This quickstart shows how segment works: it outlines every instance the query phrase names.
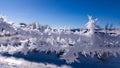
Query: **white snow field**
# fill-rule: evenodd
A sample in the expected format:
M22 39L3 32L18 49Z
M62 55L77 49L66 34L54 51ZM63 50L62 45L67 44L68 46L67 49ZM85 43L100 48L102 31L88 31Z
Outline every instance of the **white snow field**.
M24 54L24 56L29 54L30 53L38 53L43 52L47 54L51 53L55 53L61 60L65 60L66 64L78 63L81 62L82 59L80 55L82 55L85 57L95 57L99 58L94 60L99 60L104 61L108 59L110 58L108 57L116 58L112 56L117 56L119 57L120 53L120 29L114 30L99 30L100 28L97 24L97 19L92 19L92 16L88 16L89 20L87 24L85 25L86 27L86 29L81 31L76 31L74 32L69 29L53 29L46 25L44 26L40 25L37 23L29 24L29 25L22 23L18 24L12 23L10 23L5 20L4 21L4 17L0 17L0 55L1 53L0 60L0 68L71 68L71 67L66 65L60 66L55 65L53 64L49 64L49 62L46 66L44 63L30 62L32 61L22 60L14 57L16 56L13 56L11 55L18 54ZM4 56L4 54L8 54L12 56L14 58ZM115 63L117 64L120 63L120 62ZM120 64L119 66L116 67L120 67ZM95 61L94 63L96 64ZM36 57L35 59L37 59ZM118 57L117 59L119 59ZM108 65L107 63L106 65ZM109 65L108 67L110 67ZM36 55L37 57L37 54Z

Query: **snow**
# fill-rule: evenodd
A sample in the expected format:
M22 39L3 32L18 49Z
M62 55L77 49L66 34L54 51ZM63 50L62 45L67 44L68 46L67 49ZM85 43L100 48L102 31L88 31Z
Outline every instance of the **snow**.
M23 59L17 59L13 57L6 57L0 56L0 68L2 67L3 68L41 68L39 67L44 68L71 68L71 67L66 65L58 66L57 66L53 64L48 64L40 63L30 62Z
M100 26L96 25L98 19L96 18L97 19L92 19L92 16L88 16L89 22L88 20L87 24L85 24L87 29L93 30L94 29L99 29L99 27Z
M47 25L41 25L37 23L35 23L28 25L27 24L24 26L20 24L9 24L6 20L5 22L3 17L0 18L0 30L1 28L0 35L0 54L2 55L7 53L8 54L13 55L17 53L21 53L26 55L32 52L33 53L45 52L46 53L50 52L54 53L55 52L58 56L59 54L59 58L66 61L67 64L71 63L80 62L80 58L79 54L81 54L87 57L88 56L92 56L90 57L96 56L101 59L104 60L110 56L117 56L117 54L120 54L119 52L120 50L120 34L119 30L115 30L107 32L103 31L105 30L99 31L98 32L99 26L95 23L97 23L97 19L92 19L92 16L88 16L89 20L87 24L86 25L87 30L75 32L73 32L69 29L62 29L64 30L58 29L53 29L51 28ZM15 63L15 65L20 65L24 63L21 61L15 60L11 58L10 59L2 60L3 61L11 64ZM47 66L55 66L50 64L50 65ZM3 56L2 59L4 58ZM54 67L56 68L56 66ZM3 65L4 67L4 64Z

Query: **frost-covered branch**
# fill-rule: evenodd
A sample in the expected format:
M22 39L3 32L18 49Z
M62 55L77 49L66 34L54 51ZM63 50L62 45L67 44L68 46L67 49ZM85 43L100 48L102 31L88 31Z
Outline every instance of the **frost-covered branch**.
M77 32L73 32L69 30L63 30L57 29L55 30L51 28L48 26L40 26L39 24L23 25L22 26L18 24L9 24L3 20L1 21L0 22L1 26L0 24L0 52L1 54L6 53L12 54L19 53L27 54L30 52L39 52L43 51L47 53L48 52L56 52L57 55L62 59L66 60L67 63L70 63L76 61L78 62L79 54L80 53L86 56L87 55L93 56L97 55L100 58L105 56L103 55L109 56L110 54L116 56L118 53L119 55L120 47L120 34L118 33L114 34L104 33L104 31L93 31L99 26L96 26L96 23L97 19L93 20L91 16L89 16L89 21L86 25L87 29L89 29L89 31L85 33L84 33L81 31ZM92 34L91 32L92 30Z

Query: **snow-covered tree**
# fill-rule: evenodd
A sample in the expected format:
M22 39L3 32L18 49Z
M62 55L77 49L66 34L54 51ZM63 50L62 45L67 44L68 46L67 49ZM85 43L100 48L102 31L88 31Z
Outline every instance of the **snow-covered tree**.
M95 18L97 19L92 19L92 16L88 16L88 20L90 20L85 24L86 28L87 29L91 31L94 31L95 29L99 29L99 26L97 24L97 20L99 19Z

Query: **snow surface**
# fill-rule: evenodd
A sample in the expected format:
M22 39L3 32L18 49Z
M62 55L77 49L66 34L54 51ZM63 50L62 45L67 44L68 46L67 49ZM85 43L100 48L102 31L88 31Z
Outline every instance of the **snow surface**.
M120 53L120 31L117 30L112 32L113 33L108 33L104 31L100 32L95 29L99 29L97 23L96 25L97 19L93 20L91 16L89 16L89 20L87 24L86 23L86 27L88 30L72 32L70 29L62 29L64 30L58 29L53 29L46 25L44 26L37 24L39 23L34 23L29 25L23 24L10 24L6 21L5 21L3 17L0 18L0 54L2 55L7 53L8 54L12 55L21 53L25 55L29 54L30 53L34 53L45 52L46 54L51 53L56 53L59 58L64 60L68 63L80 62L81 59L79 59L81 54L87 57L88 56L94 57L95 55L98 59L102 60L106 60L109 56L118 56ZM11 61L9 62L11 63L15 63L19 65L21 62L14 60L10 58L11 59L1 60L5 62ZM3 66L5 65L2 62ZM19 66L17 67L19 68Z
M40 63L30 62L23 59L17 59L13 57L6 57L0 56L0 68L2 67L3 68L71 68L71 67L66 65L58 66L57 66L53 64L48 64Z

